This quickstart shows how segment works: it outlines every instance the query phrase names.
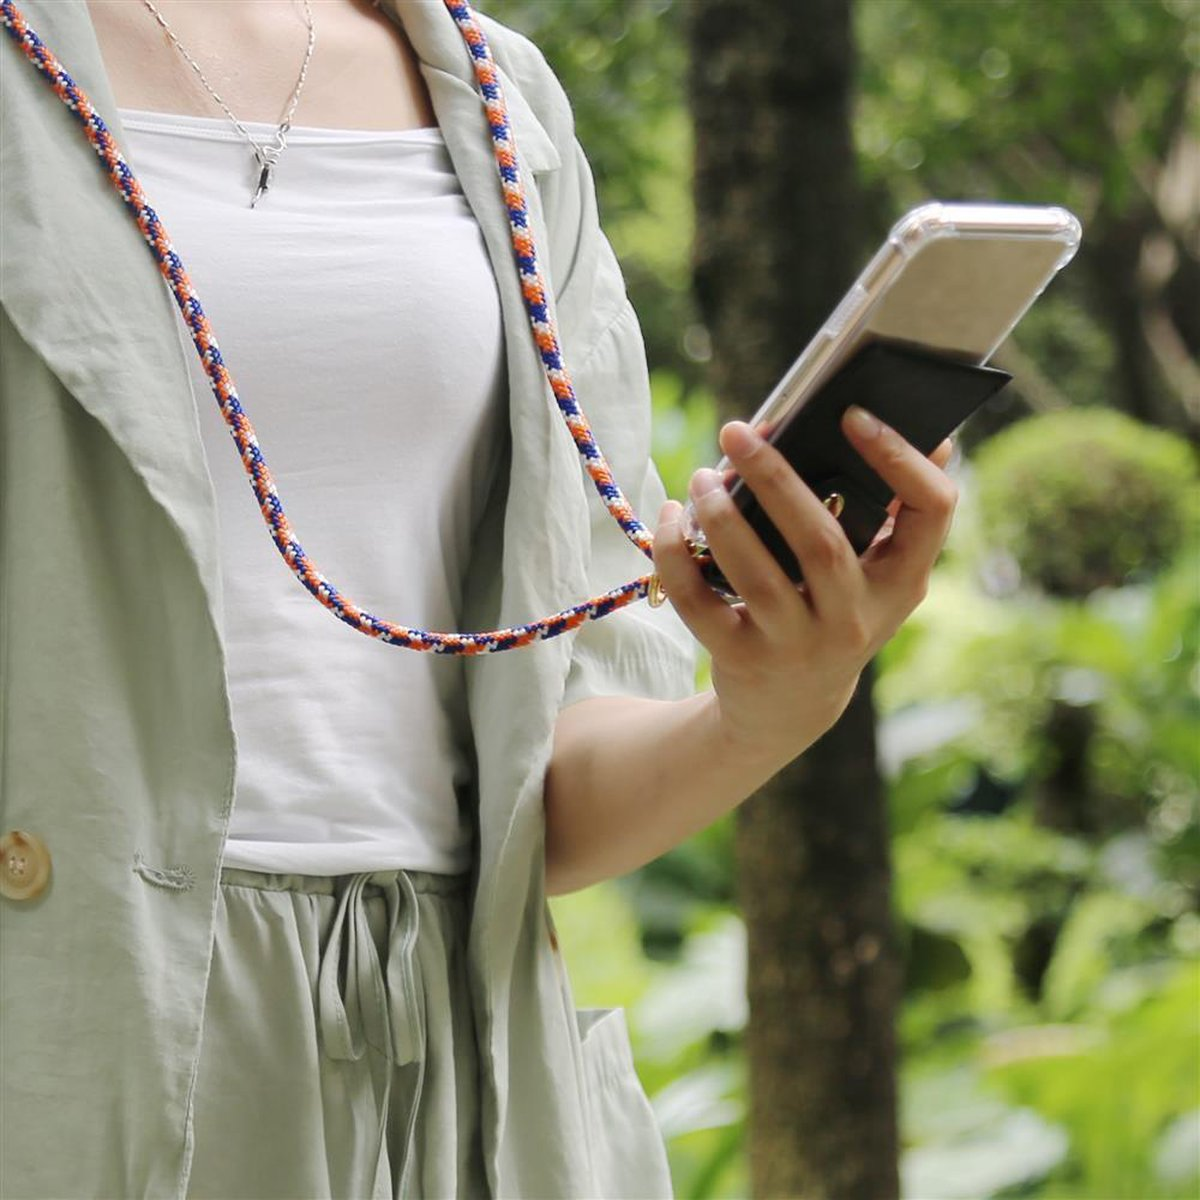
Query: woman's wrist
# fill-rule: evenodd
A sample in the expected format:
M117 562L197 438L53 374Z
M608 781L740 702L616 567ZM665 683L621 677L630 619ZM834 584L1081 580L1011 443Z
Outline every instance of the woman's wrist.
M751 790L757 787L800 756L835 724L853 696L858 680L858 676L847 686L837 688L815 682L802 701L789 711L771 714L770 719L754 719L743 713L730 714L722 706L719 692L714 688L710 695L713 727L713 754L723 762L742 764L743 769L757 780Z

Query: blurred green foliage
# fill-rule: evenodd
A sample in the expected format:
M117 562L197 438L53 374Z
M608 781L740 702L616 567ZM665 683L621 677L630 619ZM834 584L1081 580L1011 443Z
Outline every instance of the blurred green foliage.
M1192 0L861 0L855 6L860 54L859 89L854 126L873 229L886 228L900 211L928 198L1064 204L1082 218L1084 237L1078 259L1025 319L999 357L1016 369L1015 390L1031 408L1104 401L1197 435L1200 408L1200 205L1196 144L1200 133L1200 2Z
M865 181L906 205L933 195L1037 203L1060 202L1089 220L1097 211L1117 215L1145 201L1145 191L1165 160L1190 72L1200 66L1200 7L1192 0L1068 0L1046 5L1016 0L865 0L856 6L861 53L860 96L856 125Z
M1197 472L1190 446L1172 434L1147 427L1118 411L1080 408L1036 415L999 433L980 448L974 459L985 535L996 551L1008 553L1025 578L1053 596L1082 597L1102 587L1115 587L1131 581L1136 574L1153 573L1178 556L1187 538L1197 536Z
M869 214L862 259L905 207L929 196L1065 203L1084 218L1082 255L1037 303L1001 352L1016 381L960 432L959 514L927 599L878 658L879 758L888 786L906 991L900 1029L904 1193L910 1197L1179 1198L1200 1195L1200 548L1180 513L1196 500L1193 452L1107 418L1106 408L1129 405L1131 354L1156 364L1152 387L1179 400L1195 368L1145 341L1180 276L1153 270L1141 282L1112 277L1137 303L1130 312L1114 308L1104 265L1086 257L1132 227L1137 262L1183 262L1199 217L1177 162L1181 132L1200 127L1193 107L1200 61L1199 0L858 0L859 78L854 127ZM716 406L703 381L708 345L689 293L690 145L682 0L492 0L484 9L534 39L565 83L596 178L603 224L620 258L645 333L653 390L656 459L672 495L683 496L691 469L715 460ZM633 875L552 901L578 1004L628 1006L637 1065L667 1137L678 1197L745 1197L744 958L729 817ZM1047 828L1047 800L1074 788L1081 828Z

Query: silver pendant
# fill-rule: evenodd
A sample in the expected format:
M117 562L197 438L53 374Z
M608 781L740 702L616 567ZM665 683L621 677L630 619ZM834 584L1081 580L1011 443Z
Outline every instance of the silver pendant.
M258 200L268 189L271 181L271 172L274 165L268 161L263 163L260 174L256 191L251 202L251 207L254 208Z

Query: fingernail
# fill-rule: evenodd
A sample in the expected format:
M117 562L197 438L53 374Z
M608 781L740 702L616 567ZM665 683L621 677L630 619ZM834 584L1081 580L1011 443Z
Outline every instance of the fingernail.
M731 455L746 456L754 453L764 444L763 440L749 424L739 421L729 422L724 428L722 441L724 450Z
M723 479L721 473L711 468L700 468L694 474L690 482L689 492L693 500L698 500L723 486Z
M846 411L845 420L848 427L860 436L866 438L874 438L881 432L883 425L877 418L864 409L856 405L851 405Z
M667 499L660 510L657 526L662 527L672 525L678 525L682 507L677 501Z

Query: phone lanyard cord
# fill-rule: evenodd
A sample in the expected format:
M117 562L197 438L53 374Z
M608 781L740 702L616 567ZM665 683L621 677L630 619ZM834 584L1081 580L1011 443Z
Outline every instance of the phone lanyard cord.
M474 633L431 632L388 622L356 606L319 572L294 537L252 425L241 403L197 294L158 217L98 112L11 0L0 0L4 27L78 120L136 221L174 295L213 388L222 416L230 429L275 545L291 570L310 593L343 622L362 633L397 646L446 654L493 653L547 639L620 609L651 593L652 602L663 599L655 575L646 575L542 619L510 628ZM650 558L654 539L621 492L577 402L561 353L534 247L516 152L494 61L485 36L466 0L444 0L468 47L487 114L525 304L546 376L567 426L603 502L630 541Z

